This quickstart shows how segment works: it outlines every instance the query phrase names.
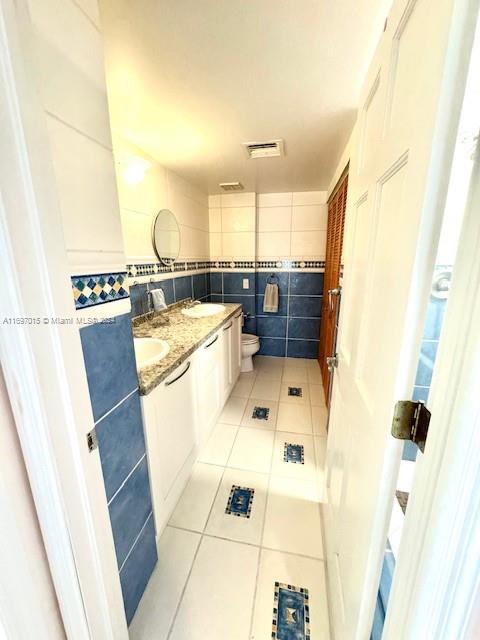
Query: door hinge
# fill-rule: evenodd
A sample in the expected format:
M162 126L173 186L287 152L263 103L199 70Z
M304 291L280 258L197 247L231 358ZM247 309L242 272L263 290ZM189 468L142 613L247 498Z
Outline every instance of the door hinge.
M90 432L88 432L86 436L87 440L87 444L89 452L91 452L98 448L98 441L97 437L96 430L94 427Z
M423 454L428 431L431 415L430 411L426 408L423 402L408 401L399 401L395 406L391 432L393 437L405 440L410 440L416 444Z
M326 361L327 367L330 372L331 372L335 371L333 370L338 367L338 357L337 355L329 357L326 357Z

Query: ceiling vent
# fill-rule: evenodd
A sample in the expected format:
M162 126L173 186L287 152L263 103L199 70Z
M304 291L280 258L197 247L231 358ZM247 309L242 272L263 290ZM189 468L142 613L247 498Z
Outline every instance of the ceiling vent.
M243 145L249 158L254 159L259 158L284 156L284 143L282 139L278 139L262 142L253 142L243 143Z
M230 182L220 183L219 186L225 191L241 191L245 188L243 186L240 182L236 181L238 182Z

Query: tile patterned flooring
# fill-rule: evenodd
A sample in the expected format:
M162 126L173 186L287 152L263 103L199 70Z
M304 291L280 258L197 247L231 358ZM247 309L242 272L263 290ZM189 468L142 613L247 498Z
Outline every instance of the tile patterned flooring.
M276 639L329 640L329 630L320 510L326 443L326 412L317 361L256 356L254 372L241 375L208 442L201 452L190 479L158 544L159 560L130 628L130 640L269 640ZM242 499L250 497L249 518L227 512L234 487L255 491L250 494L237 491L240 512ZM295 461L286 461L286 445L296 445ZM288 387L302 388L301 396L288 396ZM254 417L256 407L269 410L260 412ZM279 588L282 601L277 609Z

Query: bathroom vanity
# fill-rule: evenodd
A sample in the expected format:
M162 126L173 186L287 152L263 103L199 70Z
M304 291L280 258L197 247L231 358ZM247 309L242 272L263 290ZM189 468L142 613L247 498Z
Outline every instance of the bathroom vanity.
M157 538L162 532L188 480L199 449L207 440L240 373L242 309L240 304L224 304L220 310L211 315L201 316L203 309L185 308L185 304L178 304L162 313L151 316L142 322L134 321L133 333L136 340L154 339L168 344L169 350L159 360L139 365L138 372ZM208 305L201 305L207 313Z

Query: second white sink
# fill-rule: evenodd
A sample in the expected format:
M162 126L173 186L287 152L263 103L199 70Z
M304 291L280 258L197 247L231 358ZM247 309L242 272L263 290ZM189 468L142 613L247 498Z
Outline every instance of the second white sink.
M135 356L137 364L137 369L154 363L161 360L168 354L170 349L169 345L165 340L154 338L134 338L134 344Z
M182 310L182 314L194 318L199 318L211 316L219 313L225 310L225 306L221 304L209 303L201 303L188 308Z

